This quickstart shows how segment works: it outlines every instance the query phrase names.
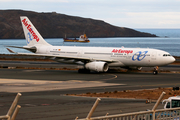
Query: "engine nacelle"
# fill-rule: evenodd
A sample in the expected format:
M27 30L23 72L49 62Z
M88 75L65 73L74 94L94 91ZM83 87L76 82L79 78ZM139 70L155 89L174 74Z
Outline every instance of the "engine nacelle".
M85 63L85 68L91 70L99 72L107 72L108 71L108 67L109 67L107 63L105 62L101 62L93 61L95 62L90 62L86 64Z

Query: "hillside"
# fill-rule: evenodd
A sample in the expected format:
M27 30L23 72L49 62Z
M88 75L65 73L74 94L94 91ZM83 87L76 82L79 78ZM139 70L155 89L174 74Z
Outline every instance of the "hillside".
M52 12L54 13L39 13L30 11L16 10L0 10L0 39L19 39L24 38L24 36L20 20L20 16L28 16L31 21L40 33L44 38L61 38L65 36L65 33L67 37L78 37L85 32L86 33L88 37L155 37L157 36L147 33L145 33L139 32L129 28L119 27L111 25L105 22L100 20L96 20L88 18L84 18L72 16L70 16L58 13Z

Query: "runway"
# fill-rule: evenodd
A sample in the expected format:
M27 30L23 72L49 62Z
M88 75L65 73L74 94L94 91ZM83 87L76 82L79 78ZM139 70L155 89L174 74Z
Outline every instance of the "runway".
M30 119L43 120L64 120L75 119L78 115L78 118L85 118L97 98L92 98L65 96L68 94L77 94L90 92L92 93L99 92L129 90L148 89L160 87L169 87L180 86L180 74L174 73L161 73L157 75L153 75L149 72L121 72L99 73L80 74L75 70L39 70L17 69L12 69L2 68L0 71L0 115L6 114L17 92L21 92L22 96L19 101L19 105L22 106L17 117L17 120L26 120ZM93 116L103 116L107 113L111 114L118 114L128 112L139 111L143 111L147 109L152 109L154 103L149 104L145 104L145 100L131 99L120 99L106 98L102 98ZM173 71L179 71L179 67L175 65L176 66L170 66L159 68L162 69L170 69ZM64 64L48 63L43 63L43 65L58 67L64 67ZM20 63L14 64L10 62L7 64L17 65L21 65ZM40 65L43 67L41 63L37 64L31 63L31 65ZM23 62L23 66L29 65L28 61L27 64ZM161 104L158 108L164 108ZM68 67L74 67L72 66L65 66Z

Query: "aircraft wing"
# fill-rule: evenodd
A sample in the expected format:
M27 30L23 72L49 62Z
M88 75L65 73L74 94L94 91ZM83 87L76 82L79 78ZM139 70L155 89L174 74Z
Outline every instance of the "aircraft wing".
M96 57L90 58L92 57L88 57L74 56L70 56L60 55L46 54L42 54L28 53L21 53L15 52L8 48L7 49L10 53L14 53L20 55L24 55L39 56L52 58L50 57L54 58L53 57L61 59L72 59L80 61L86 60L84 61L102 61L110 63L115 62L117 62L117 60L109 59L100 58Z

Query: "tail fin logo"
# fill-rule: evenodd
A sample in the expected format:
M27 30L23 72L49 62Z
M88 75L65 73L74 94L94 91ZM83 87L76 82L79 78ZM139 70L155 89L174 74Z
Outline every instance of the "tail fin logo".
M25 28L26 26L29 32L30 33L32 34L30 35L29 33L29 37L31 41L31 37L30 36L32 35L35 40L36 38L37 43L39 40L39 38L33 30L30 24L27 23L29 22L25 19L23 19L22 22L25 26Z
M27 35L28 36L27 40L27 44L29 44L31 40L32 41L33 40L32 36L30 32L28 32Z

